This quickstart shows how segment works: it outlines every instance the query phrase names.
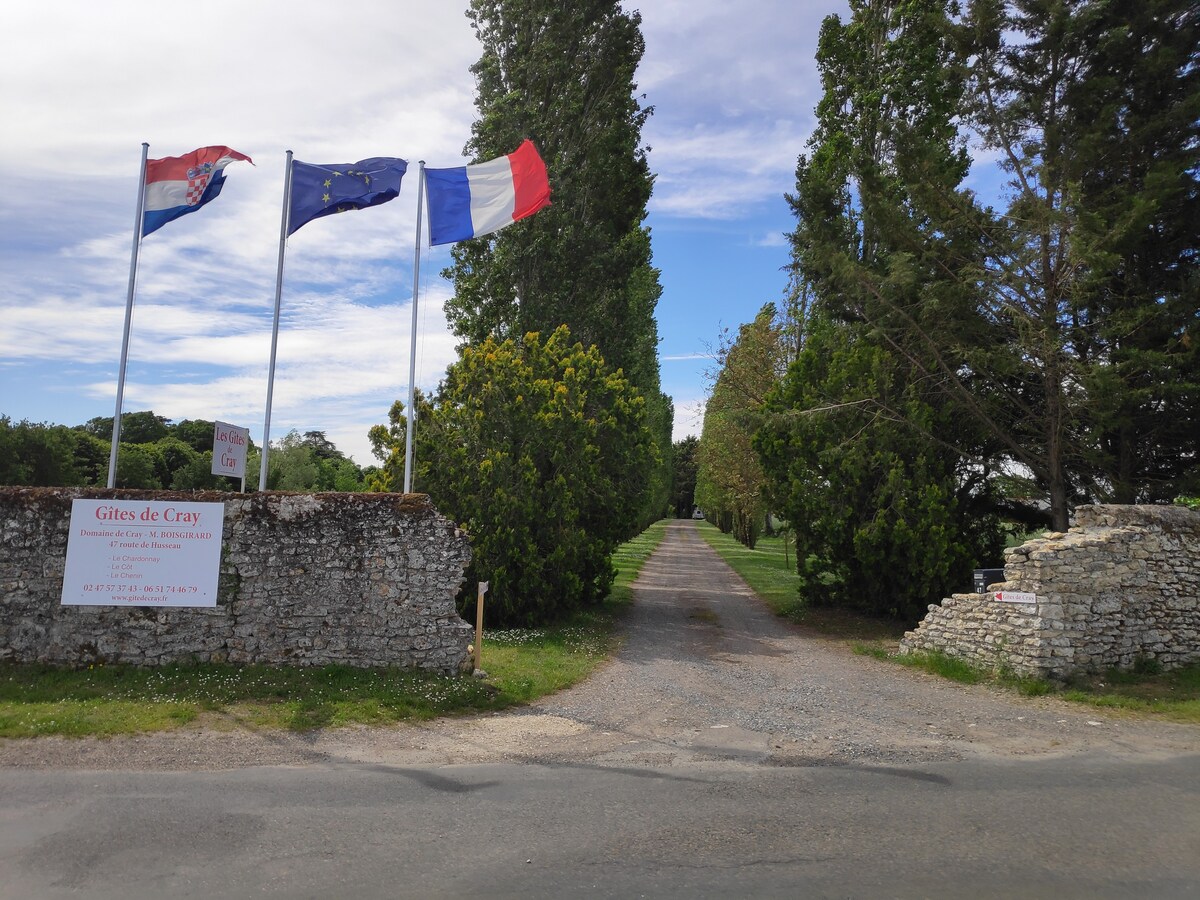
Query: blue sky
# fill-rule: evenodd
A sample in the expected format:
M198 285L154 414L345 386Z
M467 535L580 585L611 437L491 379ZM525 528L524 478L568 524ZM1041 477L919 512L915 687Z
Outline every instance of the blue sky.
M220 199L148 236L142 244L124 408L183 418L221 419L262 437L285 151L307 162L344 163L372 156L397 156L438 166L459 165L475 114L471 66L480 53L462 3L366 0L344 13L310 0L208 3L199 7L160 0L69 1L46 6L8 3L0 16L0 106L7 128L0 155L0 415L74 425L114 411L141 141L149 142L151 158L179 155L204 145L225 144L252 156L256 165L232 164ZM657 179L648 222L664 291L658 310L663 388L676 402L675 438L699 433L711 351L723 326L734 328L783 295L790 215L785 199L821 92L813 58L821 19L846 4L803 0L644 0L640 8L647 48L637 81L654 113L643 134ZM398 199L375 209L315 220L294 234L288 244L271 435L319 429L361 464L372 462L366 433L407 390L416 212L415 178L408 178ZM441 310L452 286L440 277L448 249L422 249L417 383L432 390L455 355Z

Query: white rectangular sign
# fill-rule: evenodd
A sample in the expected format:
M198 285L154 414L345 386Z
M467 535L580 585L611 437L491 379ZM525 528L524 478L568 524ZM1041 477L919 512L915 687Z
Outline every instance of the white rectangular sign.
M1024 603L1037 603L1037 597L1036 593L1005 591L998 591L993 594L995 600L999 602Z
M211 473L215 475L226 475L236 477L245 477L247 447L249 442L249 430L218 421L215 425L214 432L213 457Z
M97 605L215 607L216 603L224 513L223 503L168 502L75 499L72 508L62 595L62 605Z

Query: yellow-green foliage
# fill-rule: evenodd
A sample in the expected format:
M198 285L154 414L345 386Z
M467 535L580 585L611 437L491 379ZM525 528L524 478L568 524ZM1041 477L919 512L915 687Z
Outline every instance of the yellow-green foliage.
M543 341L535 332L519 340L489 340L465 348L459 361L451 366L435 400L419 416L416 489L429 493L440 511L462 524L472 538L473 560L465 582L489 581L491 589L486 607L489 622L517 625L543 624L565 612L603 599L613 580L612 553L636 529L642 488L657 460L652 437L646 425L643 399L619 371L610 371L596 347L582 348L562 326ZM468 590L464 602L473 606L473 590Z

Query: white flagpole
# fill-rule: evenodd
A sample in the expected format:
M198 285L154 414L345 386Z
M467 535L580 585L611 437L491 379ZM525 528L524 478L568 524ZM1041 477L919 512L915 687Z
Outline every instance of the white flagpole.
M148 143L143 141L140 167L138 192L127 296L114 418L107 485L110 489L115 487L116 469L122 417L123 398L133 306L137 279L139 248L142 235L144 210Z
M413 437L416 414L415 405L415 388L418 315L418 299L423 198L425 175L424 176L425 161L421 159L419 163L418 186L418 201L417 210L412 315L408 401L406 408L406 440L404 478L404 494L412 493L413 461Z
M286 151L285 182L277 272L277 279L274 302L274 311L265 416L261 454L259 491L266 490L268 466L270 424L280 313L286 242L289 223L290 197L292 185L293 151Z

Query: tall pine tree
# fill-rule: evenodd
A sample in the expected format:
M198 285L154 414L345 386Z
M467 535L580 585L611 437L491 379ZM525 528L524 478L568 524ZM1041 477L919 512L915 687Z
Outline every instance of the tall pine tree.
M1088 268L1079 288L1080 329L1076 340L1084 353L1101 364L1088 367L1087 392L1094 400L1085 438L1090 448L1084 471L1094 498L1121 503L1162 501L1200 490L1194 439L1200 428L1200 7L1186 0L1147 0L1138 4L1090 3L1080 9L1071 36L1081 71L1065 93L1065 124L1074 148L1069 169L1077 224L1075 239Z
M1191 438L1200 417L1197 257L1200 160L1200 47L1196 5L1185 0L1156 0L1133 9L1108 0L976 0L968 10L962 57L970 62L970 101L962 120L997 154L1007 178L1004 213L977 209L986 252L980 310L995 325L988 344L978 344L973 370L991 391L972 390L967 409L1009 445L1008 456L1025 467L1048 504L1053 527L1065 530L1072 505L1082 502L1134 502L1168 499L1197 478L1197 459ZM943 367L939 374L957 385L956 374Z
M848 25L828 24L821 41L826 84L812 160L801 160L796 197L798 260L826 312L894 355L933 406L955 410L958 428L927 435L976 460L977 469L1003 470L1027 484L1006 508L1013 517L1066 529L1072 506L1081 502L1162 500L1195 487L1198 457L1189 436L1200 421L1197 302L1200 48L1195 5L1179 0L1156 0L1134 13L1108 0L974 0L960 23L953 5L931 0L862 0ZM965 136L992 152L1006 178L997 211L962 186ZM918 428L922 420L877 391L879 413Z

